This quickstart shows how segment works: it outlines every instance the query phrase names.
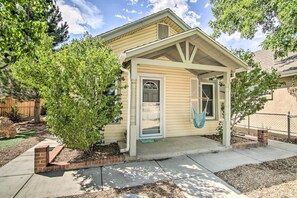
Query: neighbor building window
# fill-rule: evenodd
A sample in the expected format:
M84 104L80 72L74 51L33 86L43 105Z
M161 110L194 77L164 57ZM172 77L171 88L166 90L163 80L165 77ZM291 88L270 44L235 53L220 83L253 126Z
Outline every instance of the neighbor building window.
M201 111L203 111L206 106L207 102L207 97L209 98L208 103L206 110L206 117L210 119L214 119L215 117L215 88L214 83L201 83L201 93L200 93L202 97L201 102Z
M160 39L167 38L169 35L169 29L168 25L164 24L158 24L158 31L157 29L158 35L158 39Z

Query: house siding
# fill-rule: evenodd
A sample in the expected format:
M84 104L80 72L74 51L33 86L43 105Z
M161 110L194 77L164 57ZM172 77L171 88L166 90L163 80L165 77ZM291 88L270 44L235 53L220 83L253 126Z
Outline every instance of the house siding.
M198 129L194 127L190 117L191 116L190 99L190 79L195 77L194 75L186 70L182 69L159 67L154 67L143 65L138 66L138 73L149 74L160 74L164 76L165 92L165 137L172 137L194 135L200 135L211 134L215 133L216 128L218 124L218 120L207 120L204 128Z
M113 50L114 54L119 54L124 51L132 48L146 44L157 40L157 24L160 23L169 25L169 36L176 35L179 31L168 22L164 21L160 21L150 25L146 27L144 27L138 30L123 36L117 38L110 41L107 41L107 43Z

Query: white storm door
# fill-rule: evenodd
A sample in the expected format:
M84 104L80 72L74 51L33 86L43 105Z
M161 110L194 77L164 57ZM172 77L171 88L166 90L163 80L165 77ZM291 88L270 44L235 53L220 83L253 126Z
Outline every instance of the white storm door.
M163 135L163 125L162 127L163 121L162 123L163 117L163 104L162 100L163 96L162 90L163 82L162 78L141 77L141 86L140 117L140 138L151 137L162 137Z

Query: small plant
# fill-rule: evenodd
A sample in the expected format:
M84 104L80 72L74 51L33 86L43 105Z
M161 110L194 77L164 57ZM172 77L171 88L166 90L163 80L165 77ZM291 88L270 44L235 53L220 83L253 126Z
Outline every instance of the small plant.
M216 129L217 133L217 135L221 138L219 139L223 139L223 123L224 122L220 121Z
M12 121L14 122L14 123L22 121L21 120L21 114L19 112L17 105L15 105L11 107L11 112L7 113L7 117Z

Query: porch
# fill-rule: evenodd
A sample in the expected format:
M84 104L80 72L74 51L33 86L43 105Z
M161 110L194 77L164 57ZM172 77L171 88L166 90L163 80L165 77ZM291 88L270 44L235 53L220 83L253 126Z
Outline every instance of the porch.
M128 157L128 159L135 160L135 159L140 160L145 160L160 159L169 158L182 155L190 154L215 152L227 150L228 148L217 142L213 140L197 135L198 136L192 136L172 137L160 139L159 141L150 143L143 143L138 140L137 143L137 157Z
M137 157L160 153L162 150L167 156L172 151L173 155L179 155L183 152L190 151L209 150L217 146L224 147L221 145L215 145L201 137L195 141L192 135L200 135L216 131L213 123L217 123L222 117L223 123L223 143L225 147L230 147L230 128L231 94L230 90L231 76L240 69L246 69L246 65L225 49L219 45L197 29L195 29L142 46L127 50L121 56L128 75L128 91L129 95L128 102L128 121L127 134L128 144L127 148L122 150L123 152L129 149L130 156L137 156ZM207 114L209 121L204 128L200 127L194 128L192 122L192 109L202 112L202 109L207 109ZM170 137L183 136L190 136L184 144L181 137L154 143L147 145L140 144L137 139ZM209 94L205 94L206 90L202 92L203 86L203 82L214 84L213 88L208 88ZM215 82L209 79L218 76L222 77L223 80ZM220 116L221 102L224 104L224 117ZM223 84L223 94L220 93L219 83ZM207 103L212 103L208 109ZM159 148L165 146L164 150ZM211 98L211 102L207 101ZM177 148L173 148L175 144Z

